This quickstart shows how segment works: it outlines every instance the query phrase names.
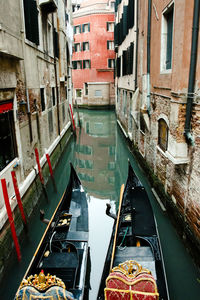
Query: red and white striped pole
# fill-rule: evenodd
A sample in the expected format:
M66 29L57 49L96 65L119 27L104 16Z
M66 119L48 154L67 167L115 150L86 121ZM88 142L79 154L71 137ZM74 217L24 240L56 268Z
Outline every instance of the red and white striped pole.
M73 116L73 112L72 109L71 104L69 104L71 115L72 116L72 120L74 131L75 133L76 127L75 129L75 124Z
M12 211L10 206L8 194L7 190L6 181L5 179L1 179L1 182L3 194L6 207L9 221L12 235L15 246L16 251L19 262L21 260L21 256L20 247L18 241L18 239L16 233L14 222L12 214Z

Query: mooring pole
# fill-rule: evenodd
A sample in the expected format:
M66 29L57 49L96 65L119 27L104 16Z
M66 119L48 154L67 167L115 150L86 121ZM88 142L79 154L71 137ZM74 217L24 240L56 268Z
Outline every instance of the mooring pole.
M43 177L41 168L40 163L38 150L39 149L35 148L35 152L36 160L38 168L39 177L41 182L43 191L46 198L48 201L48 197L46 189L44 183L44 179Z
M27 222L23 207L20 194L17 181L16 175L15 171L13 171L11 172L13 183L14 188L16 197L18 204L21 215L23 221L24 227L28 228L27 227Z
M12 212L9 201L8 193L6 184L6 180L5 179L1 179L1 182L3 194L6 207L8 217L10 225L12 235L16 251L18 260L19 262L21 259L21 255L20 248L16 232L13 218L12 213Z
M50 159L49 154L46 154L46 157L49 168L50 173L51 177L54 187L54 188L57 193L57 189L54 177L51 163Z

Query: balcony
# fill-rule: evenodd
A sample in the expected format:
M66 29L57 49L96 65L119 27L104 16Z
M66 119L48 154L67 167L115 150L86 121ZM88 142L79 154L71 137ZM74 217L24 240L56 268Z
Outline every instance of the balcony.
M58 0L39 0L39 4L42 10L47 13L52 13L56 11L58 7Z

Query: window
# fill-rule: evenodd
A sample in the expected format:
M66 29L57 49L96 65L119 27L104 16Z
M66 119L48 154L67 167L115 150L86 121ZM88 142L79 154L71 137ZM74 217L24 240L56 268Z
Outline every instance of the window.
M54 107L55 105L55 101L56 103L55 98L55 87L52 87L52 101Z
M1 144L0 151L0 171L1 171L17 156L16 145L15 134L14 123L14 119L12 107L12 102L4 102L6 103L0 105L0 146Z
M54 53L55 57L59 58L59 40L58 33L54 27L53 32L53 37L54 49Z
M76 96L77 98L81 98L82 96L82 90L80 89L76 89Z
M48 118L49 130L50 136L53 131L53 117L52 110L49 110L48 114Z
M115 60L113 59L108 59L108 67L110 68L114 68L115 64Z
M102 90L95 90L95 97L102 97Z
M168 126L164 119L159 119L158 124L158 144L160 148L164 151L168 150L167 149L168 139Z
M78 25L74 26L74 34L78 34L81 33L81 25Z
M37 4L35 0L25 0L23 1L24 7L24 15L25 25L26 39L36 44L37 45L39 45L39 36L38 19L38 15Z
M114 32L114 22L107 22L107 31L112 32Z
M116 69L117 75L117 77L120 77L121 75L121 56L117 58L116 65L117 65L116 67L117 71Z
M112 50L114 50L114 41L107 41L107 49Z
M40 88L40 92L41 104L42 111L46 110L45 109L45 101L44 88Z
M80 52L81 50L81 44L79 43L75 43L74 46L74 51L76 52Z
M88 95L88 83L85 83L85 95Z
M82 27L82 32L90 32L90 23L86 24L83 24Z
M83 60L83 69L89 69L91 64L90 61L91 60Z
M83 42L83 51L85 51L89 50L89 42Z
M161 71L163 71L168 70L172 68L172 56L173 36L173 21L174 7L172 4L163 14L162 22L161 41Z
M63 103L62 106L62 111L63 123L65 120L65 103Z
M52 25L48 22L47 26L48 32L48 37L47 35L48 41L48 46L47 44L48 48L48 52L50 56L51 54L53 57L53 29Z
M82 69L82 61L74 61L72 63L73 65L73 69Z
M123 91L123 112L126 117L127 114L127 91Z

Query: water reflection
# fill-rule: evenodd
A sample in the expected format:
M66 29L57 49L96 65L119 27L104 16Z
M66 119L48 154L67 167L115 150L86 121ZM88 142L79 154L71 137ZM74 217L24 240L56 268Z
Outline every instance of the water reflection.
M75 163L78 174L83 184L91 195L103 199L116 199L115 181L116 163L116 122L114 112L98 112L98 114L94 111L89 111L87 112L79 112L80 116L82 128L78 135L75 149L76 157Z

